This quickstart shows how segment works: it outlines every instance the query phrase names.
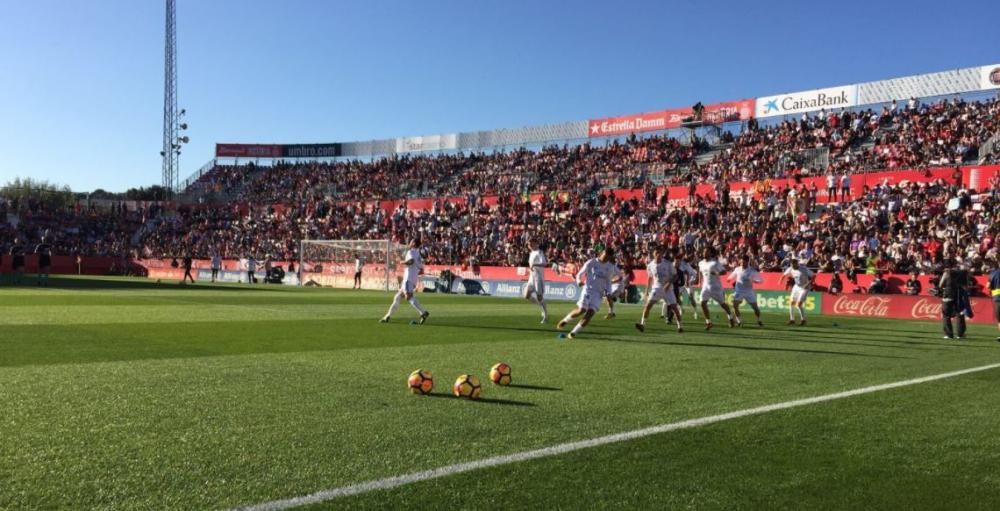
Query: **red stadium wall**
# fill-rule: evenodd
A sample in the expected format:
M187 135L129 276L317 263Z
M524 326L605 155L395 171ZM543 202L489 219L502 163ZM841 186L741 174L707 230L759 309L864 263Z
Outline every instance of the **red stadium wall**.
M508 267L480 267L478 274L464 267L429 265L425 268L427 273L435 274L446 268L464 278L486 280L527 280L527 269ZM784 291L786 279L781 273L775 272L762 273L764 282L755 286L758 290ZM577 269L576 265L570 265L559 272L549 269L545 270L545 279L555 282L572 282ZM889 294L902 294L905 289L905 283L909 278L909 274L884 274L883 276L887 281ZM827 292L832 276L828 273L821 273L816 276L816 291ZM933 276L920 276L923 296L929 296L928 292L932 285ZM874 275L858 275L858 288L867 289L874 277ZM645 285L647 278L646 270L634 270L635 278L634 284ZM974 278L981 289L988 289L988 276L979 276ZM846 291L851 291L854 286L842 275Z
M822 294L821 309L823 315L918 320L940 320L941 302L938 298L927 295L926 291L930 288L930 278L921 276L924 294L917 296L909 296L901 294L887 294L875 295L852 293L838 295ZM467 268L439 265L428 265L425 269L427 274L436 274L447 269L464 278L491 281L526 281L527 270L523 268L501 267L481 267L477 274ZM149 278L179 280L183 277L183 270L172 268L169 260L144 260ZM991 298L974 297L970 300L974 313L971 323L989 324L993 322ZM354 269L348 265L331 265L324 268L322 275L333 278L326 281L349 288ZM755 287L763 291L785 291L785 280L782 273L762 273L765 282ZM383 289L382 272L370 264L366 269L364 278L371 283L375 278L377 286L365 286L369 289ZM572 282L572 273L559 273L547 268L546 279L558 282ZM908 275L889 275L890 291L899 292ZM829 284L831 274L817 274L815 291L824 292ZM645 271L639 269L636 273L636 284L644 285L647 276ZM239 270L239 261L229 260L223 262L226 270ZM866 289L872 276L860 274L858 285ZM208 260L195 261L194 267L203 269L211 267ZM975 279L984 290L989 283L984 275ZM849 290L852 285L845 281Z
M120 274L124 268L128 267L133 272L140 272L143 268L134 262L122 258L104 257L81 257L79 263L75 256L63 256L53 255L50 273L73 275L77 274L88 275L97 275ZM38 255L25 255L25 272L35 274L38 270ZM0 273L12 272L12 259L10 255L2 255L0 263Z
M52 274L72 274L97 275L120 274L126 263L132 273L160 279L182 279L183 270L171 267L171 259L144 259L125 261L119 258L101 257L82 257L79 268L73 256L53 256ZM522 267L502 267L484 266L476 273L464 266L428 265L425 269L427 274L437 274L446 269L464 278L482 280L501 280L506 281L527 280L527 269ZM780 273L762 273L765 282L756 286L759 290L785 291L785 280ZM545 271L546 279L555 282L572 282L577 266L573 263L563 268L558 272L550 268ZM886 274L889 295L902 295L909 274ZM353 265L327 265L323 273L327 275L345 275L349 278L353 276ZM832 275L826 273L816 275L816 291L827 291ZM365 279L381 278L383 273L377 266L369 265L365 267ZM922 285L922 296L926 296L932 285L932 276L921 275L919 279ZM26 259L26 272L33 273L37 271L37 256L29 255ZM859 274L857 286L866 290L873 279L873 275ZM223 270L242 271L238 260L223 260ZM210 260L193 260L193 269L211 269ZM645 270L635 270L635 284L644 285L647 278ZM11 272L11 258L4 255L0 268L4 272ZM974 279L982 290L988 289L988 277L979 276ZM856 286L844 278L845 290L850 291ZM274 265L281 265L287 270L289 262L276 261ZM258 262L258 273L263 274L263 262Z
M465 266L427 265L424 273L435 275L447 269L461 277L467 279L499 281L527 281L528 271L523 267L506 267L484 266L476 272ZM183 270L170 267L171 259L144 259L135 262L147 270L149 278L182 278ZM762 273L764 282L755 286L758 290L775 291L786 291L785 279L781 273L773 272ZM572 282L577 269L577 265L569 265L558 271L550 268L545 270L545 279L554 282ZM910 277L906 274L885 274L889 295L901 295L905 288L905 283ZM353 278L353 265L331 265L324 266L323 275L346 275ZM816 291L823 292L827 291L833 274L821 273L816 276ZM378 266L366 265L363 278L381 278L384 273ZM922 296L926 296L932 285L933 276L919 276L922 286ZM867 289L874 276L863 274L858 276L857 288ZM223 270L240 271L239 260L223 260ZM647 277L646 270L634 270L635 278L634 284L645 285ZM210 269L210 260L194 260L193 269ZM974 278L981 289L988 289L988 276L979 276ZM855 286L842 276L846 290L851 291ZM288 262L274 262L288 269ZM258 264L258 273L262 273L262 263Z

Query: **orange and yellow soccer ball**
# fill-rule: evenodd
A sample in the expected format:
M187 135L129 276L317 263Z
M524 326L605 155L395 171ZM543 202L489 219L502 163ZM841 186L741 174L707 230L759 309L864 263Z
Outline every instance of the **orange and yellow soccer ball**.
M432 374L429 370L419 369L411 373L408 379L408 387L413 394L425 395L431 392L433 388L433 379Z
M462 374L457 379L453 387L453 392L455 396L476 400L480 397L481 389L479 379L473 375Z
M511 377L511 368L507 363L500 362L491 367L490 374L490 380L495 384L505 386L510 384L512 380Z

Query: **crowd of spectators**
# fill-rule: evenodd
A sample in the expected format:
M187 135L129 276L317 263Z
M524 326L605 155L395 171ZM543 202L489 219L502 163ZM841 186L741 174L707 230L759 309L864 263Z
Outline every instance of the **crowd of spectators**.
M874 169L917 168L954 165L976 157L979 146L1000 130L1000 101L968 102L958 98L926 104L914 99L901 104L893 102L877 109L822 111L764 126L751 119L736 136L726 130L720 140L724 144L709 162L698 165L694 159L698 154L715 149L697 140L686 145L668 136L634 137L604 145L550 146L536 151L522 149L506 152L439 155L400 155L364 161L312 162L280 162L269 168L253 165L216 165L196 182L192 191L223 193L226 200L260 203L294 203L332 197L349 200L367 200L391 198L483 195L610 188L639 188L649 181L677 184L684 182L749 181L787 177L792 174L850 173Z
M78 202L71 206L52 209L30 199L19 202L0 198L0 254L8 254L15 244L30 252L43 241L51 247L52 253L62 255L101 256L122 257L134 255L132 239L144 224L159 213L159 207L129 209L119 202L100 207L94 206L87 207Z
M280 162L270 167L259 167L251 163L244 165L218 165L199 178L194 190L200 193L207 189L217 193L226 193L229 200L259 203L295 203L320 200L325 197L353 200L368 200L392 198L485 195L514 192L523 193L553 190L640 187L647 181L661 178L692 158L696 151L696 146L682 144L672 137L654 136L641 139L633 136L624 142L605 145L549 146L536 151L522 149L506 152L441 155L400 155L365 161L358 160L331 162Z
M782 178L794 173L856 172L875 169L918 168L955 165L977 156L979 146L1000 130L1000 102L993 100L982 102L968 102L958 98L925 104L913 98L902 106L894 101L878 110L850 111L821 111L816 115L804 114L797 120L785 120L775 125L761 126L752 120L730 146L723 149L707 164L693 168L690 173L673 176L673 182L693 178L703 181L753 181L769 178ZM809 150L824 150L827 167L817 166Z
M524 265L532 240L547 240L552 248L551 259L565 263L578 262L605 244L618 246L626 264L642 268L644 257L655 243L674 246L696 255L703 247L714 246L731 261L749 253L763 271L780 271L792 256L826 272L861 273L937 273L948 259L958 260L977 273L985 271L997 256L1000 223L997 219L1000 180L995 179L983 193L972 193L946 181L876 186L854 200L826 205L813 204L801 188L771 189L756 200L745 194L725 201L698 196L688 206L678 207L655 195L617 201L610 193L565 194L551 193L534 202L517 195L504 195L495 206L438 203L429 211L409 211L402 205L391 213L362 205L324 201L317 206L282 209L264 208L242 213L234 209L204 208L184 210L145 240L148 255L164 256L191 251L204 258L217 251L226 258L254 257L296 260L298 235L311 239L394 239L402 242L419 236L431 264Z

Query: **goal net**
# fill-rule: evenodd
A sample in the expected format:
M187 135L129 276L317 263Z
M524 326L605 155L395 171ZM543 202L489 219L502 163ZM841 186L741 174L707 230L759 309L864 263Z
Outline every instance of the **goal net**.
M393 291L398 290L399 284L397 277L401 263L401 258L407 247L389 240L302 240L300 246L299 257L300 281L302 285L347 288L353 287L357 260L361 261L361 289Z

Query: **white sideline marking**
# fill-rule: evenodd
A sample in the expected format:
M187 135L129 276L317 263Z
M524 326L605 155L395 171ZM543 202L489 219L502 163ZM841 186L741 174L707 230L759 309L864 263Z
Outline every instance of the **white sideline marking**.
M338 498L393 488L419 482L486 468L563 454L579 450L637 439L653 435L684 429L692 428L744 417L898 388L999 368L999 363L891 383L872 386L841 392L768 405L630 431L579 441L564 443L542 448L445 466L434 469L381 479L320 491L307 495L272 501L236 509L240 511L276 511L333 500Z

